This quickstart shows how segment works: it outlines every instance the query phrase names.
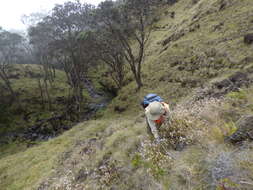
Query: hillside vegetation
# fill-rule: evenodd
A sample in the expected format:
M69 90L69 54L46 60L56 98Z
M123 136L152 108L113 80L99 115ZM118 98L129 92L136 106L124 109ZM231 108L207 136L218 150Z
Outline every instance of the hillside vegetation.
M0 156L0 189L36 189L40 190L51 189L86 189L90 190L103 189L168 189L175 190L186 189L249 190L253 189L253 144L250 138L235 144L231 143L231 135L235 133L239 124L238 120L243 116L253 114L253 89L251 85L253 81L253 46L244 43L244 36L253 32L253 0L180 0L173 5L161 7L157 13L146 52L145 61L142 75L144 84L140 91L136 91L136 85L134 81L123 87L105 110L97 113L97 119L90 120L79 124L59 137L13 154L8 153ZM172 106L172 113L171 117L162 128L161 135L165 138L161 144L154 144L147 135L144 115L139 103L144 95L151 92L159 94Z
M28 147L32 146L40 141L44 141L50 138L57 136L70 128L81 120L87 120L92 114L93 107L109 100L104 100L102 95L95 94L98 92L92 92L95 97L91 97L90 91L86 89L82 92L85 99L83 106L82 114L75 112L73 107L69 106L70 92L65 73L61 70L57 69L55 71L55 77L52 84L48 83L48 93L50 96L50 105L45 89L43 66L34 64L22 64L20 65L13 65L9 70L9 79L13 89L18 95L20 101L13 103L9 103L12 101L10 95L0 80L0 139L0 149L1 153L0 157L24 150ZM89 87L94 91L99 91L100 86L97 84L93 90L92 82Z
M68 88L66 84L65 85L66 79L65 75L61 70L56 70L56 76L55 80L54 85L50 85L49 90L50 95L51 93L52 108L49 110L47 100L42 100L39 84L41 84L44 89L43 80L43 74L41 66L35 65L13 65L10 69L9 79L14 90L18 94L19 98L19 105L17 102L14 104L10 104L11 98L9 94L2 83L2 80L0 80L0 91L1 89L0 98L0 111L1 109L0 120L1 156L5 155L5 151L9 151L8 148L8 143L16 139L23 131L36 124L37 122L47 118L53 117L56 113L60 114L65 106L63 101L68 95ZM21 149L23 142L17 142L11 145L12 146L17 145L17 150Z

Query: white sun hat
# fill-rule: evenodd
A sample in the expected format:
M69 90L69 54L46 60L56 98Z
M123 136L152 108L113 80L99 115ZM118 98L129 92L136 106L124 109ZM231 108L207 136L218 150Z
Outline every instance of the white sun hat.
M152 101L146 109L145 113L148 119L152 120L155 121L153 120L158 120L162 114L163 115L165 113L165 109L163 107L162 103L155 101L153 103Z

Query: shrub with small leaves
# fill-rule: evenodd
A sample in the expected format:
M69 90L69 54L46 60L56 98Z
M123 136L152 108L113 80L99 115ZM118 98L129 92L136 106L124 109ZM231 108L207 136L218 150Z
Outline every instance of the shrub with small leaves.
M193 124L190 119L186 118L174 118L172 119L167 121L164 126L161 130L161 134L162 138L166 140L166 144L170 145L172 148L177 149L181 149L185 146L193 143L194 142L193 135L189 133L192 128L193 128Z
M150 173L154 178L158 179L163 176L170 171L173 160L172 158L167 152L161 144L152 143L151 141L144 141L141 146L142 148L141 153L142 161L140 161L138 162L146 168L147 168L148 173Z
M118 179L119 179L119 175L117 167L117 161L116 160L112 161L107 161L109 162L102 165L98 168L97 175L99 179L99 183L102 185L110 186L112 184Z

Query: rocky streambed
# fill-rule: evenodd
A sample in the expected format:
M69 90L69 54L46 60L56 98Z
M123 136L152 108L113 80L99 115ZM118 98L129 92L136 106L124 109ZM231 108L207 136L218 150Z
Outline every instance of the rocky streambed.
M87 90L92 100L86 103L85 109L80 112L77 112L74 105L68 106L65 111L59 114L57 113L52 114L52 116L48 118L37 120L35 124L29 127L23 132L20 134L13 135L13 138L20 138L32 141L38 141L36 140L43 141L48 140L57 136L61 134L65 131L70 129L78 123L84 121L90 120L95 116L98 111L106 107L112 98L107 94L99 92L94 88L90 80L84 78L84 86Z

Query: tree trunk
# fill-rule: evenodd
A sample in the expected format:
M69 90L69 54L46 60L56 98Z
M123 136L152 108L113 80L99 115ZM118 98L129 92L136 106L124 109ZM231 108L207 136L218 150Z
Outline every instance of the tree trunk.
M8 77L4 71L0 71L0 78L2 78L2 80L3 80L6 87L10 93L12 97L13 101L16 100L16 95L11 85L11 83L9 79L8 78Z
M137 90L140 90L143 85L141 77L141 70L139 69L137 70L135 66L135 63L131 63L130 66L132 72L134 76L134 78L136 82L137 86Z
M44 97L43 93L43 89L41 84L41 80L39 79L38 79L38 85L40 90L40 94L42 103L42 107L44 110L45 106Z
M140 90L143 85L141 77L141 73L139 71L137 74L136 81L137 85L137 89Z
M48 101L49 109L50 110L52 110L52 103L49 91L48 92L48 87L47 80L44 80L45 89Z

